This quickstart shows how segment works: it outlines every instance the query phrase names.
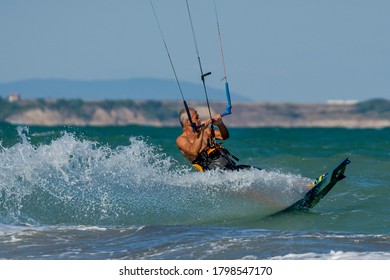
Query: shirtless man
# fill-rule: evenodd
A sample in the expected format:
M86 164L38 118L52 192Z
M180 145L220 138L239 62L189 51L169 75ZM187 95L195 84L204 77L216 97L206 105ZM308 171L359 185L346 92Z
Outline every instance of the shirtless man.
M220 114L215 115L212 120L201 121L196 110L192 108L189 108L192 122L199 128L195 131L194 131L185 109L181 109L179 117L183 130L182 134L177 137L176 144L180 151L193 165L197 170L202 171L219 168L221 169L234 170L240 169L237 167L242 167L235 164L229 152L221 146L213 142L215 139L224 140L229 139L229 131L223 122ZM213 137L211 128L208 126L211 124L216 125L219 129L214 131L214 140Z

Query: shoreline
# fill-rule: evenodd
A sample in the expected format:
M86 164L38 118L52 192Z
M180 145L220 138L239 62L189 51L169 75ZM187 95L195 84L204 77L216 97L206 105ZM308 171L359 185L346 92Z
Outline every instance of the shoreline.
M163 101L105 100L95 101L73 100L50 100L35 99L31 100L23 100L16 103L12 103L2 100L0 104L0 121L13 124L44 126L60 126L64 125L79 126L118 126L135 125L161 127L179 127L178 114L183 105L180 101ZM224 121L227 126L247 128L265 127L300 128L308 127L351 128L381 128L390 127L390 100L370 100L369 101L353 104L292 103L262 102L251 103L243 102L233 103L232 114L225 117ZM202 119L208 118L208 110L204 102L195 102L190 103L198 112ZM225 111L225 102L212 102L211 111L213 115Z

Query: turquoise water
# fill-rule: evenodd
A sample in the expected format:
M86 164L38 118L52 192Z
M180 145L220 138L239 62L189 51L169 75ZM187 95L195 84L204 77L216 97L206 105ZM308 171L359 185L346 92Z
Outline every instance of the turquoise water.
M26 127L0 124L0 258L7 259L236 259L248 258L269 259L390 259L390 220L389 216L390 194L390 129L332 129L232 128L230 138L224 146L240 159L239 163L260 167L268 171L213 172L196 173L176 149L175 140L181 129L133 126L123 127ZM313 210L283 213L277 213L303 197L305 184L335 166L347 156L352 160L346 171L347 178L341 181Z

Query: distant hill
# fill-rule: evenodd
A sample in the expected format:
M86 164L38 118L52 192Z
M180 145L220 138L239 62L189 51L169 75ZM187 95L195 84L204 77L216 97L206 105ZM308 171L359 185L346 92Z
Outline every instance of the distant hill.
M181 100L181 96L176 83L174 80L169 80L149 78L137 78L133 79L113 80L101 80L83 81L60 79L36 79L26 80L4 83L0 83L0 96L5 97L14 92L18 92L24 99L33 99L42 98L65 99L103 100L107 99L111 100L120 99L145 100ZM203 85L186 82L181 82L181 86L186 99L189 100L204 100ZM209 99L214 101L221 100L225 100L225 96L224 85L221 85L221 89L208 87ZM251 101L249 98L243 97L231 91L232 99L236 101Z
M79 99L35 99L12 101L0 98L0 121L17 124L50 126L63 125L89 125L94 126L117 125L126 125L179 126L178 113L183 106L182 101L163 101L151 100L147 101L135 100L113 100L87 101ZM390 101L383 99L375 99L355 104L324 104L272 103L264 102L260 103L238 102L233 102L233 113L225 118L224 122L230 127L346 127L377 128L390 127ZM208 111L204 101L194 101L190 104L197 110L202 119L207 119ZM214 101L211 105L212 114L224 112L226 103Z

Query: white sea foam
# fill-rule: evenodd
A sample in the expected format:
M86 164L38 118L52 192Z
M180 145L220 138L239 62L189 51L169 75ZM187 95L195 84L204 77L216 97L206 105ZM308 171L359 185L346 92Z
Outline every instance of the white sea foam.
M214 171L202 173L194 172L180 165L159 148L148 143L145 139L133 137L129 139L129 145L114 148L91 141L77 138L72 134L65 132L58 138L47 144L34 145L30 142L27 129L17 128L21 142L9 148L2 148L0 154L0 190L2 194L0 198L0 215L2 223L13 222L48 224L84 224L88 225L101 224L163 224L208 223L215 221L229 222L240 219L249 219L273 214L287 207L303 197L307 179L300 176L273 171L249 170L234 172Z
M300 254L289 254L282 256L277 256L270 258L273 260L312 260L316 259L323 260L386 260L390 259L390 252L362 252L350 251L346 252L342 251L331 251L327 253L317 253L311 252Z

